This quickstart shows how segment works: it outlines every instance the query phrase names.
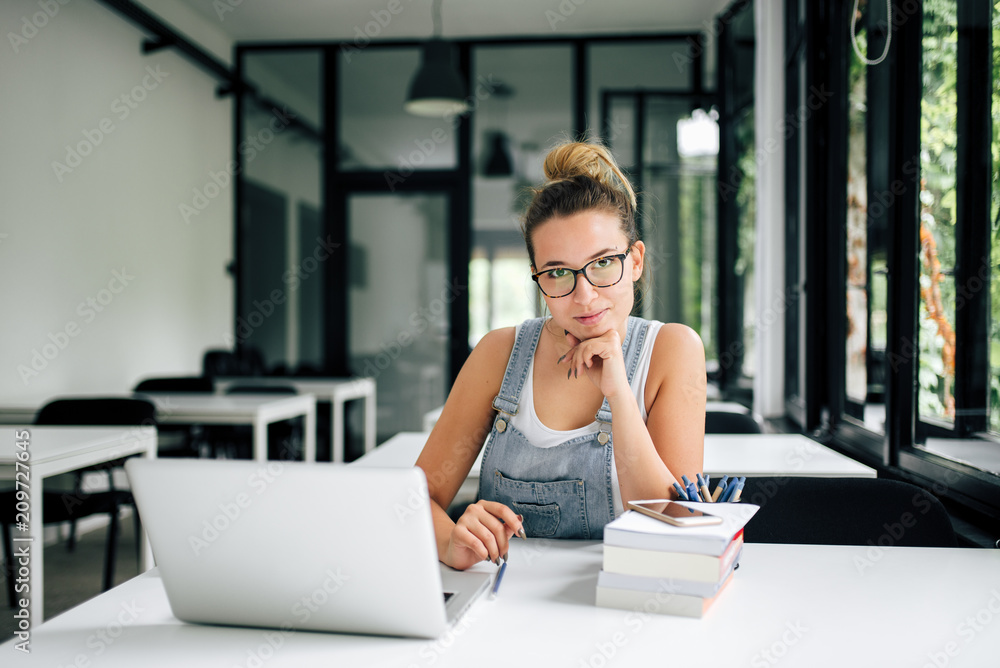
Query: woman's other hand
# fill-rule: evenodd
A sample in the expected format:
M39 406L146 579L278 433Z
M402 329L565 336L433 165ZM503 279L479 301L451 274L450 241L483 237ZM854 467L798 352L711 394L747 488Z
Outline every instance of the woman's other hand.
M442 561L453 568L463 570L483 560L494 562L507 555L509 541L514 534L524 536L522 518L516 514L506 505L493 501L480 500L476 503L469 505L457 522L452 532Z

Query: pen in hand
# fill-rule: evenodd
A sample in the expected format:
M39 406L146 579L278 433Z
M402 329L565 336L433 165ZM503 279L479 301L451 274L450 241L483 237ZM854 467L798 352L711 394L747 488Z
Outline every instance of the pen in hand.
M500 559L501 563L497 571L496 577L490 594L488 599L492 600L496 598L507 564L507 559L502 557Z

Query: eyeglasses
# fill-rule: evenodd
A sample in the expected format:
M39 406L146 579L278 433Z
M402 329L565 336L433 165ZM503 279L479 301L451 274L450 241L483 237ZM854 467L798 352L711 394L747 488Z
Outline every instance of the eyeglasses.
M537 283L540 290L547 296L554 298L564 297L572 293L575 289L578 275L582 274L594 287L601 288L613 286L622 280L624 269L624 260L630 252L631 248L624 253L597 258L579 269L560 267L549 269L532 274L532 279Z

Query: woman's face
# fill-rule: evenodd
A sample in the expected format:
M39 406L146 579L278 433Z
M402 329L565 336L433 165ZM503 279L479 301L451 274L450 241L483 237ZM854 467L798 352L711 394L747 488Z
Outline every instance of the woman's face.
M553 218L538 226L533 233L535 260L534 273L558 268L580 269L596 259L623 253L629 250L628 239L617 216L602 211L585 211L566 217ZM630 253L624 260L622 279L614 285L600 288L594 286L581 274L577 276L575 289L567 296L556 298L545 296L545 301L556 323L581 340L596 337L616 328L624 339L627 320L634 303L633 284L641 275L645 245L640 241L633 245Z

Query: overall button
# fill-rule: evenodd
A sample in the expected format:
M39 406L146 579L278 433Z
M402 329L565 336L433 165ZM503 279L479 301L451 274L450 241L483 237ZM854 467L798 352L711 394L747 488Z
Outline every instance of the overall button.
M601 431L598 435L597 439L600 444L604 445L608 443L610 436L608 432Z
M506 429L507 425L506 421L502 419L498 419L496 422L496 428L498 432L503 433Z

